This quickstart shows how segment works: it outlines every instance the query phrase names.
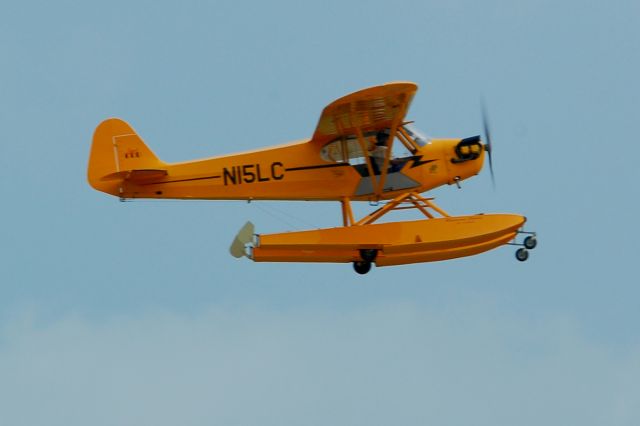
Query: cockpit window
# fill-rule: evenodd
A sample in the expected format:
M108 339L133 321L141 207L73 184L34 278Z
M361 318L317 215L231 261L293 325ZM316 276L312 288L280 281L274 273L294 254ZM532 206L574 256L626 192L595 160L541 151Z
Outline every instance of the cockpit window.
M426 139L413 130L410 134L411 142L407 141L406 133L401 139L397 136L398 140L391 145L392 152L387 152L388 128L363 134L363 148L361 145L359 139L356 135L343 136L328 143L321 148L320 155L323 160L329 162L350 164L363 177L369 176L370 172L376 175L382 174L383 166L387 165L387 173L399 172L415 153L418 142L414 143L412 139L419 137L422 144L428 143Z
M349 162L349 160L364 157L361 147L356 136L351 136L346 138L341 138L333 141L324 146L321 150L321 158L326 161L337 162ZM364 137L367 145L369 142L369 138Z
M352 165L365 164L367 156L376 156L376 152L385 152L378 149L379 141L379 134L385 131L372 131L363 134L365 152L364 153L356 135L352 135L344 136L328 143L321 149L320 153L321 157L324 161L341 163L348 163ZM410 157L416 149L406 146L405 142L397 141L392 146L391 159ZM404 126L404 128L412 140L415 140L415 145L422 146L430 142L429 138L425 137L415 128Z

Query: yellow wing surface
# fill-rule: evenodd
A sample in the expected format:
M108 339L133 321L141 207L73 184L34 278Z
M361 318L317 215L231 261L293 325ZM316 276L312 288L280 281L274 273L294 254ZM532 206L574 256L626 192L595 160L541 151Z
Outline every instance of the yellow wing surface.
M418 87L415 83L407 82L394 82L361 90L345 96L336 100L324 108L313 136L311 143L323 144L341 136L348 136L380 130L392 128L394 124L399 125L405 116Z

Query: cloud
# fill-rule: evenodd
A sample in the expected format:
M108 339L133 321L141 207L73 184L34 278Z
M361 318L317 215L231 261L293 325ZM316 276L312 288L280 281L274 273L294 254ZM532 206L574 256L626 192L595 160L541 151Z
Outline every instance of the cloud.
M631 425L640 422L640 351L632 348L614 350L604 344L587 340L572 321L560 318L524 320L476 303L465 302L433 311L413 304L389 304L349 311L276 311L261 307L235 309L213 307L192 316L159 311L98 322L72 316L43 325L28 316L5 323L0 339L0 410L4 425L137 425L141 424L168 425L283 425L384 425L533 424Z

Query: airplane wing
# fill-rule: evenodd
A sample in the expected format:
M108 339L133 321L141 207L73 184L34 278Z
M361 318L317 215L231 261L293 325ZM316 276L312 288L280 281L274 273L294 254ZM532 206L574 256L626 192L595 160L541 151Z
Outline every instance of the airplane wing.
M393 82L361 90L345 96L336 100L324 108L311 141L313 143L323 144L342 136L355 135L358 130L363 133L375 131L391 127L393 122L401 123L418 88L415 83L407 82Z

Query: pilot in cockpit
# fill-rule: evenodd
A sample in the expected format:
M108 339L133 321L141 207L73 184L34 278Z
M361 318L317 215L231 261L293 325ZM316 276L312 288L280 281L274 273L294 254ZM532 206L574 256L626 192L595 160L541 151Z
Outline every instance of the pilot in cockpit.
M376 135L376 142L374 147L370 151L370 155L372 158L372 164L375 174L379 175L384 166L384 162L388 148L387 143L389 137L389 133L388 129L379 131Z

